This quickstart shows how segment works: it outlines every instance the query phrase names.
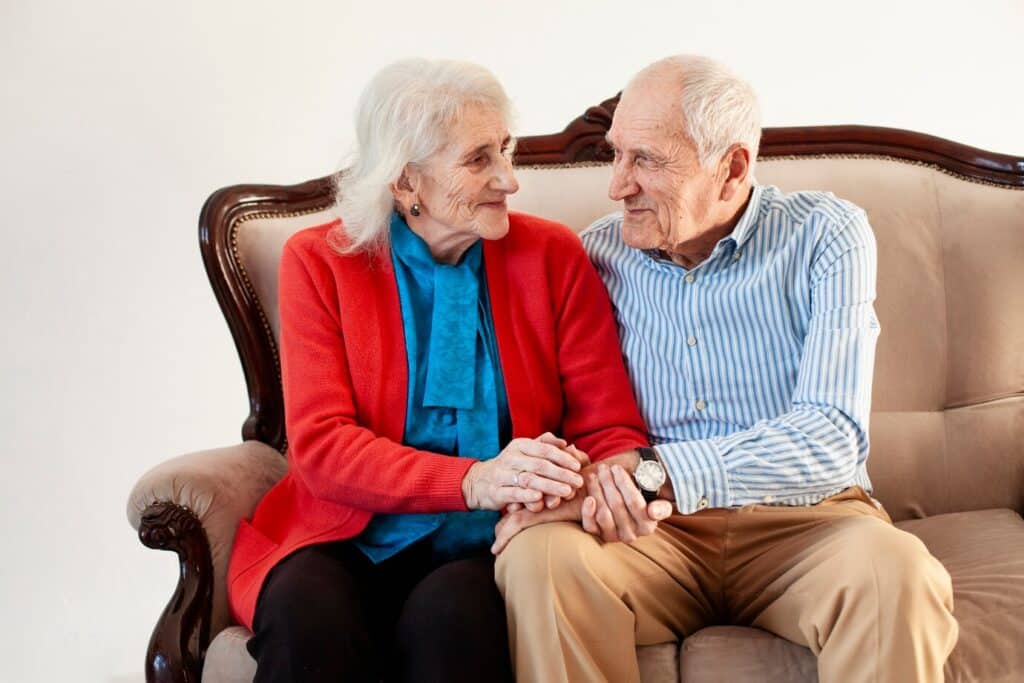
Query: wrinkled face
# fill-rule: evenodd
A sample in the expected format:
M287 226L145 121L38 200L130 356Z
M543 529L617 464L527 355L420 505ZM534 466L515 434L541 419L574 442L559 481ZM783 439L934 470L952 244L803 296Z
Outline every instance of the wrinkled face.
M502 115L494 109L480 105L470 105L449 132L449 142L436 154L418 169L417 196L426 217L432 225L427 227L435 240L450 241L468 238L500 239L509 229L506 197L519 189L511 163L511 138Z
M682 109L677 86L662 79L652 77L633 84L623 92L607 137L615 153L609 197L624 202L623 240L630 246L643 249L660 249L668 253L683 251L714 227L712 212L720 190L713 169L701 168L696 148L684 133Z

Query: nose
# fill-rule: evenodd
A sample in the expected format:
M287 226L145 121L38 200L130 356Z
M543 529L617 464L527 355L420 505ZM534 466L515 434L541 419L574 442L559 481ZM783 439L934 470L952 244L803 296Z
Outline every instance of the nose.
M519 186L511 160L503 156L497 170L494 180L494 188L506 193L507 194L514 194L519 190Z
M615 201L620 201L637 193L639 189L637 185L630 165L624 163L621 158L613 161L612 174L609 184L608 193L609 198Z

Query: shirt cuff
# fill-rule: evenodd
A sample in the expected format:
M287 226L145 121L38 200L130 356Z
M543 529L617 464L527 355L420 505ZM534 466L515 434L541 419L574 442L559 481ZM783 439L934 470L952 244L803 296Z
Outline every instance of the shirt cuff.
M706 508L724 508L730 506L731 496L726 471L719 453L711 440L698 440L662 444L654 447L666 470L674 491L676 507L680 514L690 514Z

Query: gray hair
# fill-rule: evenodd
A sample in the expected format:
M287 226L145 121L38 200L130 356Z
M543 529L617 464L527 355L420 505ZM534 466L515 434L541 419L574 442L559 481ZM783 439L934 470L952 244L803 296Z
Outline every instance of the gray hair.
M422 165L448 142L447 132L469 104L479 104L492 107L510 124L512 118L511 103L499 82L487 69L471 63L447 60L405 59L384 67L373 78L361 94L355 112L357 144L353 162L337 176L335 208L342 221L341 229L347 238L346 252L369 250L385 245L388 239L389 218L395 207L390 185L398 181L407 165Z
M734 74L725 66L707 57L695 55L675 55L658 61L643 69L630 81L630 85L640 79L667 72L676 79L681 88L681 102L684 120L684 132L696 147L701 165L705 167L720 160L730 146L739 143L749 148L751 153L748 178L752 177L758 151L761 134L760 109L755 91L747 82Z

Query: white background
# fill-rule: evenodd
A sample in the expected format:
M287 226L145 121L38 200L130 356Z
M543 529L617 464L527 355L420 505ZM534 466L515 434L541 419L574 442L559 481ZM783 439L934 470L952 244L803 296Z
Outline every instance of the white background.
M144 651L152 627L175 586L176 558L141 546L125 520L125 500L134 481L143 471L174 454L237 442L247 406L239 361L200 264L195 223L203 199L217 187L242 182L294 183L333 171L351 140L351 112L358 92L375 69L402 56L441 56L474 60L494 70L519 108L521 134L556 132L588 106L614 94L645 63L674 52L700 52L723 60L748 78L761 94L765 125L860 123L915 129L995 151L1024 155L1024 4L1019 1L951 3L862 0L855 2L533 2L368 1L294 2L0 0L0 176L2 367L0 504L0 681L141 681Z

